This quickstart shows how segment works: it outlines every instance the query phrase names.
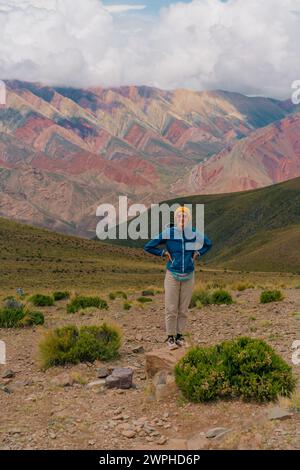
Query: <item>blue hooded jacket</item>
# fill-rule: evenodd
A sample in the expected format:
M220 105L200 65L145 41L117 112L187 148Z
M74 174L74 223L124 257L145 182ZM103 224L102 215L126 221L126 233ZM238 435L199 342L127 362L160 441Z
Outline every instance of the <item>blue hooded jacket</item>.
M171 254L172 261L169 260L167 264L167 269L172 272L188 274L194 271L194 263L193 256L195 252L198 252L201 257L212 248L212 242L207 237L201 234L194 228L185 228L182 230L176 226L170 226L151 240L144 246L144 250L149 253L158 256L163 256L166 250Z

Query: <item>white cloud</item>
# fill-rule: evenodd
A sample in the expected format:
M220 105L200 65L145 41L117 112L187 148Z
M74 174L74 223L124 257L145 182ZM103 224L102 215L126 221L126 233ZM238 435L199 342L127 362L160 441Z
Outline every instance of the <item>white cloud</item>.
M104 6L105 9L111 13L120 13L129 11L134 10L142 10L146 8L146 5L133 5L127 4L129 5L123 4L117 4L115 5L110 5Z
M13 78L57 84L64 84L76 86L89 86L93 85L114 86L126 84L146 84L164 88L187 87L196 89L219 88L229 89L252 94L265 94L276 97L289 97L291 83L300 77L300 0L229 0L226 4L216 0L194 0L190 3L175 3L161 10L160 16L154 20L143 13L138 17L131 15L115 15L98 0L0 0L0 78Z

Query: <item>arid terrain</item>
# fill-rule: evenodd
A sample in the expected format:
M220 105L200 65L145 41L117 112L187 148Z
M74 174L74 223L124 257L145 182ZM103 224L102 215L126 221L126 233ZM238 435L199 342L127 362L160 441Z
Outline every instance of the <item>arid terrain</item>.
M300 408L299 385L292 399L281 399L277 405L289 415L271 421L269 413L274 413L275 403L261 405L236 401L221 401L208 404L190 404L177 392L167 399L157 400L145 372L145 355L148 351L165 346L163 293L157 293L147 305L141 306L136 300L141 294L140 290L127 290L128 298L132 303L132 309L124 311L122 299L109 300L107 292L103 297L108 299L109 307L107 311L92 309L71 315L66 313L65 301L56 302L54 307L38 308L45 313L45 325L29 329L0 329L0 337L7 344L7 364L0 366L1 376L8 368L14 372L13 378L1 379L0 400L1 411L0 422L0 449L154 449L181 448L270 449L300 449ZM300 301L299 276L255 273L246 276L236 273L205 273L206 287L216 287L222 283L230 291L235 302L231 305L196 308L189 311L189 343L195 345L208 345L241 335L263 338L291 365L293 341L300 338ZM83 364L67 367L55 367L44 372L39 368L37 354L39 341L46 330L67 324L100 324L104 318L119 324L123 332L123 343L119 359L105 363ZM97 379L97 370L101 367L114 367L119 365L134 368L134 387L127 390L107 389L101 385L87 385ZM283 301L264 305L259 303L260 290L271 285L281 287L285 297ZM206 433L215 427L224 427L226 432L219 437L207 438ZM247 280L250 288L240 291L240 283ZM293 366L295 375L300 379L300 366ZM198 281L204 282L204 274L197 272ZM255 285L249 285L256 279Z

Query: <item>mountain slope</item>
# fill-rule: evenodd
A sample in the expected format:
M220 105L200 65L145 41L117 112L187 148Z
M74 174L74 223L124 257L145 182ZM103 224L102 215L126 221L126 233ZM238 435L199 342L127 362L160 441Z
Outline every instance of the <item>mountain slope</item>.
M284 118L296 109L284 102L267 98L250 98L240 94L221 91L199 92L181 89L170 91L141 86L137 87L78 89L62 87L51 87L40 84L6 80L7 92L7 105L0 109L0 215L70 233L89 237L95 233L96 219L96 207L103 202L116 203L118 195L127 195L130 203L136 202L148 204L198 190L198 186L182 177L189 174L195 165L228 148L232 148L237 141L251 135L256 129ZM257 179L260 183L262 179L258 173Z
M244 192L211 196L195 196L184 198L185 203L205 203L205 229L208 235L212 237L215 246L210 257L213 264L220 264L229 268L266 271L278 270L300 272L300 253L297 247L300 242L300 177L286 182L268 187Z
M198 165L190 172L187 182L192 191L203 194L211 194L238 191L257 188L288 180L300 175L300 114L294 114L263 128L255 131L251 135L233 145L231 149L224 150L204 163Z

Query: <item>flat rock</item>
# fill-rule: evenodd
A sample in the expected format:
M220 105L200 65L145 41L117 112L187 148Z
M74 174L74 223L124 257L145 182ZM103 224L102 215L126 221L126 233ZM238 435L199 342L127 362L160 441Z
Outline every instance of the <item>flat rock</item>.
M173 372L174 367L179 360L185 355L186 351L184 348L179 348L175 350L170 350L166 347L158 349L145 353L146 363L146 371L148 378L152 378L158 371L164 370L169 372Z
M103 378L104 379L100 379L93 381L92 381L87 384L87 388L93 388L91 387L101 386L105 385L105 379Z
M222 437L225 434L229 432L230 432L230 430L229 428L221 427L215 427L206 432L205 437L209 439Z
M271 408L268 414L269 421L270 420L283 420L290 419L292 416L292 412L291 414L288 410L280 408L279 406L278 406Z
M2 375L2 378L5 379L13 378L15 376L15 372L9 369L8 369L4 371Z

